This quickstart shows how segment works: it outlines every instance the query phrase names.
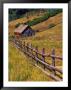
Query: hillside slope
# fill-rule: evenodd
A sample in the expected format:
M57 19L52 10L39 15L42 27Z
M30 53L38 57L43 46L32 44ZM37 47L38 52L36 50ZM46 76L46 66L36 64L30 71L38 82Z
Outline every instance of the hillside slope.
M29 58L28 60L28 58L25 54L21 52L16 48L15 47L13 44L9 44L9 80L12 81L53 81L52 79L45 75L42 71L37 68L38 67L33 66L32 61L33 60ZM62 24L59 24L54 27L45 31L37 33L34 37L29 37L25 38L26 44L27 42L32 43L33 47L39 46L38 47L39 51L41 52L42 48L45 47L46 53L51 53L53 47L54 49L55 47L55 52L56 52L55 54L59 56L62 56ZM57 68L62 69L62 61L58 60L56 60L55 63L56 63L56 67L59 67ZM51 65L52 63L52 59L50 58L46 58L46 62L50 63ZM23 44L24 39L22 42Z
M39 30L40 31L48 29L50 24L54 24L55 26L60 23L62 23L62 13L59 14L58 14L55 16L51 17L47 20L38 24L33 26L32 28L35 30Z
M48 29L49 25L52 24L56 25L62 22L62 13L60 13L55 16L51 17L47 20L38 24L37 24L33 26L32 25L33 30L37 30L42 31ZM13 35L15 29L15 25L18 23L22 23L23 21L23 23L27 21L27 20L31 20L39 16L34 15L36 16L31 17L30 15L29 19L23 18L12 21L9 23L9 33Z
M62 24L59 24L54 27L50 29L46 30L42 32L38 32L35 36L31 37L29 37L25 38L25 41L33 44L33 46L38 46L40 50L44 47L45 47L46 51L47 52L51 53L52 48L55 48L56 51L56 55L62 56Z
M45 53L51 53L51 52L54 47L55 51L55 55L58 56L63 56L62 53L63 55L62 48L62 39L63 41L62 34L63 30L62 21L62 13L58 14L56 16L52 17L45 21L31 27L35 30L39 30L39 32L34 35L35 36L21 38L23 44L24 40L27 44L27 42L31 43L34 48L37 46L38 46L38 50L41 52L43 47L44 49L45 47ZM18 81L42 81L40 80L45 81L53 81L43 73L37 68L33 66L31 62L32 62L32 59L31 59L27 57L26 56L26 55L22 53L17 49L16 50L15 46L12 45L14 44L9 44L9 80L13 81L17 80ZM13 35L16 23L20 22L20 24L23 20L23 18L17 20L15 21L11 21L13 22L9 23L9 30L11 35ZM63 67L62 63L63 65L62 61L56 59L55 63L56 67L60 68L61 69L63 68L62 65ZM52 63L52 58L46 58L46 62L50 63L51 65ZM51 28L48 29L48 27L50 24L54 24L55 26Z

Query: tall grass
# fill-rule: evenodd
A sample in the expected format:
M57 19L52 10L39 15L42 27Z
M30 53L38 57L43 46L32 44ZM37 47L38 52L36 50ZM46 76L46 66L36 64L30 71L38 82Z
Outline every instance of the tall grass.
M25 54L21 52L16 48L15 47L13 44L9 43L9 68L8 66L9 70L9 81L53 81L53 80L46 76L43 72L33 65L31 58L27 59L29 58L25 55L23 55Z
M51 54L53 47L55 50L55 55L58 56L62 56L62 24L60 24L50 29L46 30L42 32L38 32L35 36L31 37L28 37L23 40L22 42L24 42L25 39L26 44L27 43L31 43L34 48L37 46L38 46L39 51L42 52L42 48L45 48L45 53L50 53ZM56 60L56 66L62 66L62 61ZM46 58L46 60L47 62L52 63L52 59L50 58Z
M15 47L14 45L10 43L9 46L9 80L12 81L51 81L53 80L48 77L36 67L32 64L33 62L33 60L29 58L24 54L21 52L16 48ZM54 48L55 48L56 55L61 56L62 56L62 23L61 23L57 25L56 26L49 29L43 30L42 32L38 32L35 36L29 37L24 38L22 41L23 44L24 40L25 40L26 44L28 42L32 44L34 48L35 47L38 46L40 53L43 47L45 47L46 53L51 53L53 47ZM62 70L62 62L61 62L57 60L56 61L56 66L60 67ZM18 22L16 21L13 23L12 21L12 27L9 28L9 29L11 32L15 29L15 22ZM61 18L57 17L57 18L56 17L54 18L53 19L55 25L55 21L56 23L58 19L58 21L60 20L61 22ZM52 63L51 60L51 58L47 58L46 61L47 62ZM35 27L38 29L38 26L42 28L42 25L39 25ZM45 26L46 26L45 22L44 25ZM61 14L60 17L62 17ZM49 21L52 22L52 20ZM48 21L47 25L49 23ZM56 18L56 20L54 19ZM20 22L22 22L21 20ZM13 26L14 28L12 28Z

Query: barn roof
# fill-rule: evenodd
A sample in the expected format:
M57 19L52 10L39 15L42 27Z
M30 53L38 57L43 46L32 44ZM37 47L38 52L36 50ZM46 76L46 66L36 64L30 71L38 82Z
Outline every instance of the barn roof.
M22 25L24 24L21 25L17 28L16 28L14 32L22 33L28 26L29 25Z

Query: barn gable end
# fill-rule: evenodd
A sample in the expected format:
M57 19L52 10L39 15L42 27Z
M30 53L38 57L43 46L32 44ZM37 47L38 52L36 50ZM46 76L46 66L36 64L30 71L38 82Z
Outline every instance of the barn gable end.
M26 36L30 36L35 35L35 31L33 30L32 29L30 26L26 25L20 25L19 27L15 29L14 33L15 35Z

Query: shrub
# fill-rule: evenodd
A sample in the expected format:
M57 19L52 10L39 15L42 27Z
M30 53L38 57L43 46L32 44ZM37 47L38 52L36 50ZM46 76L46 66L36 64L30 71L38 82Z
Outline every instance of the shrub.
M37 32L39 32L39 30L34 31Z
M59 13L63 11L60 9L58 10L53 10L46 13L42 16L38 18L36 18L31 21L26 22L26 24L30 25L28 26L33 26L34 25L42 22L53 16L54 16ZM52 27L54 25L49 26Z
M22 23L19 23L15 25L15 29L16 28Z
M26 22L26 24L29 24L27 25L32 26L39 23L44 21L50 17L46 14L44 14L44 15L38 18L36 18L31 21Z
M56 25L52 23L48 26L48 29L54 27Z

